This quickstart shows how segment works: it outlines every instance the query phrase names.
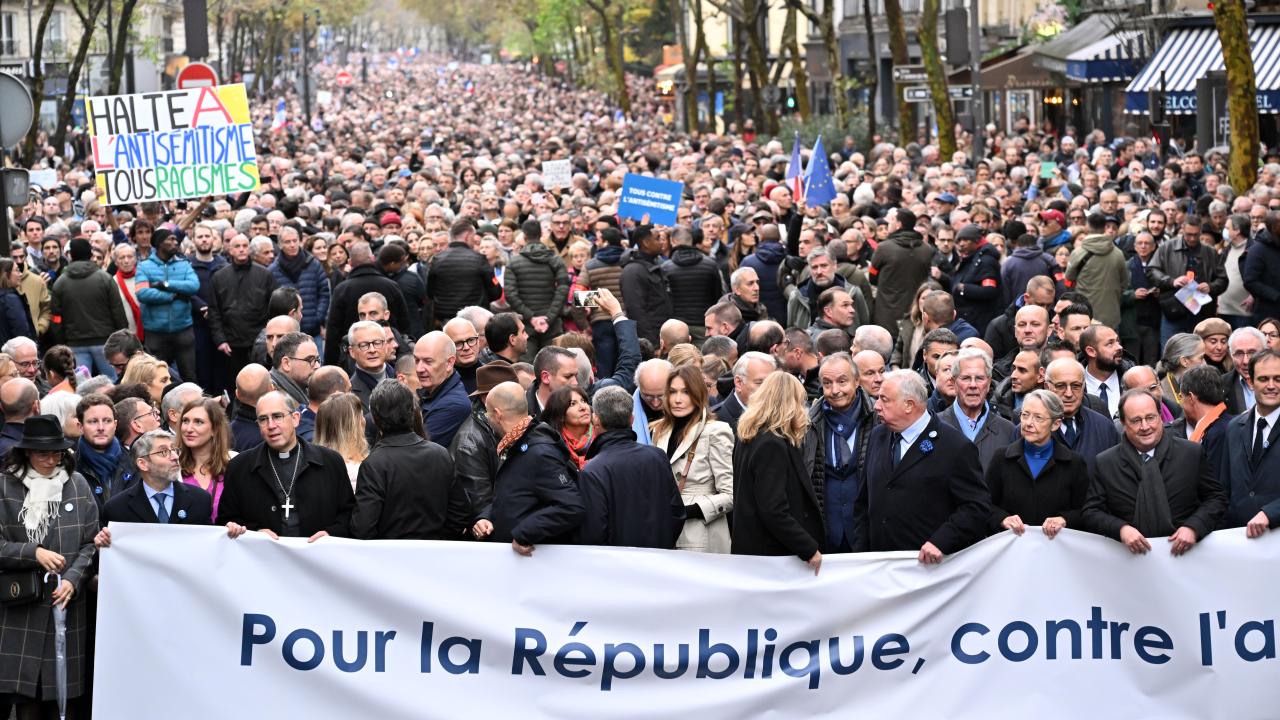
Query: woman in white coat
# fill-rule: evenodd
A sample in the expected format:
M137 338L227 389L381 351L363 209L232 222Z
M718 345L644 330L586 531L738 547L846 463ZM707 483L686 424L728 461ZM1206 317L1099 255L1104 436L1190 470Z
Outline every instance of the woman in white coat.
M732 457L735 441L732 429L709 412L706 385L699 370L691 365L674 370L668 379L662 417L651 425L652 445L666 452L685 504L687 520L676 545L677 549L722 553L730 552L730 530L726 515L733 509Z

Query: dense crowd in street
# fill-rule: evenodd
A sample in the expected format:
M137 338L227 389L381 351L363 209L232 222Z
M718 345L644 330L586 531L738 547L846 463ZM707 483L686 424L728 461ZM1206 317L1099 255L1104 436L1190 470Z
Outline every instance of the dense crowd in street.
M424 56L373 60L356 88L337 89L334 66L318 66L312 82L333 92L308 125L296 97L287 101L287 124L274 128L275 96L255 106L261 190L229 196L103 207L83 148L44 148L42 164L61 178L15 211L11 256L0 260L0 589L0 717L44 718L55 695L53 609L66 612L68 691L88 717L99 553L111 551L110 522L223 525L230 536L494 541L531 556L541 544L588 544L795 557L818 572L827 553L908 550L932 564L996 532L1084 530L1113 538L1133 552L1185 553L1218 528L1259 538L1280 520L1280 350L1280 158L1269 157L1256 186L1239 195L1225 182L1224 158L1187 152L1162 159L1149 137L1109 137L1091 128L989 128L986 157L940 157L936 146L826 137L836 197L813 207L787 175L791 138L680 134L664 123L651 84L633 82L634 113L622 116L604 96L515 65L456 65ZM682 181L685 194L674 227L618 216L619 194L628 173ZM569 188L547 188L541 163L567 158L574 169Z

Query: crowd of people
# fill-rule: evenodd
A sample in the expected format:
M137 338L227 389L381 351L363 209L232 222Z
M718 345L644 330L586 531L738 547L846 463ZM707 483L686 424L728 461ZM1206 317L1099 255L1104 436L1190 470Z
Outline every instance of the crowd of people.
M261 190L229 196L105 208L93 190L91 166L71 148L46 148L41 160L61 178L16 212L10 257L0 260L0 535L8 600L0 598L0 696L26 719L46 714L55 691L52 606L67 611L68 691L88 716L99 552L111 546L110 521L215 525L277 537L497 541L526 556L548 542L797 557L818 573L825 553L908 550L932 564L994 533L1077 529L1105 535L1142 554L1158 542L1180 555L1217 528L1259 537L1280 520L1280 349L1280 163L1263 166L1258 185L1239 195L1223 180L1223 157L1189 153L1164 161L1135 129L1116 139L1074 128L989 130L987 157L939 157L936 145L836 144L833 201L811 208L784 180L788 162L782 143L731 127L725 135L683 135L660 123L659 102L645 82L634 82L634 115L616 113L605 97L515 65L448 66L425 56L372 64L362 88L339 90L308 126L292 101L288 126L274 129L266 102L257 115ZM674 227L618 216L619 192L629 172L685 183ZM540 163L570 159L571 186L547 188ZM330 83L336 68L319 66L316 82Z

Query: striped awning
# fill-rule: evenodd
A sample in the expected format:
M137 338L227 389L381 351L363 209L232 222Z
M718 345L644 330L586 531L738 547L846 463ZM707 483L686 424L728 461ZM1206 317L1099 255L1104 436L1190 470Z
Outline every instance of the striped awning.
M1143 33L1136 31L1122 31L1105 37L1069 54L1066 60L1066 75L1069 79L1090 83L1121 82L1131 80L1137 73L1140 63L1146 56L1146 39Z
M1225 69L1216 29L1211 27L1174 28L1151 61L1126 88L1126 113L1148 114L1148 91L1160 88L1162 70L1165 76L1166 112L1170 114L1196 114L1196 83L1208 73ZM1255 25L1250 32L1251 53L1256 75L1257 94L1259 113L1280 114L1280 25Z

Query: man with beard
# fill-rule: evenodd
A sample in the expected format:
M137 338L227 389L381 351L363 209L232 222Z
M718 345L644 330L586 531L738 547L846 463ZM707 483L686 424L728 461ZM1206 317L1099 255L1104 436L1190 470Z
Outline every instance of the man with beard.
M276 344L273 355L273 369L270 374L272 382L276 389L286 393L300 406L305 406L308 401L306 389L308 381L319 363L319 351L312 337L302 332L292 332L283 336Z
M517 363L527 348L528 336L521 318L517 313L506 312L496 314L485 327L484 333L487 347L481 359L486 364L493 362L503 362L509 364Z
M137 299L142 306L142 322L146 335L144 341L149 352L157 358L176 365L183 379L196 378L194 337L192 313L192 299L200 289L199 281L190 263L179 252L179 239L169 231L161 229L156 231L153 237L155 252L137 266Z
M132 452L141 482L135 483L106 502L102 517L103 525L113 522L212 525L212 499L209 493L198 486L182 482L178 446L173 433L165 430L153 430L143 435L133 444ZM110 532L104 528L94 542L102 548L110 545Z
M1127 362L1123 355L1124 351L1115 330L1105 325L1092 325L1081 334L1080 339L1082 350L1087 360L1085 380L1087 392L1099 398L1106 407L1108 417L1116 417L1119 407L1119 398L1123 391L1121 380L1123 374L1132 364Z
M229 263L224 255L214 253L215 230L207 225L198 223L193 230L194 256L189 260L199 281L199 292L194 300L195 306L193 315L196 352L196 380L202 387L214 392L224 389L226 372L222 365L221 357L214 352L216 348L209 320L209 301L213 294L213 275Z
M1033 390L1041 387L1043 383L1043 368L1039 350L1021 350L1014 355L1009 376L997 386L993 399L997 409L1006 419L1013 420L1019 416L1024 397Z
M457 358L454 369L459 373L468 395L476 390L476 376L479 365L478 359L480 348L481 335L471 321L464 318L456 317L446 322L443 330L455 344L457 348Z

